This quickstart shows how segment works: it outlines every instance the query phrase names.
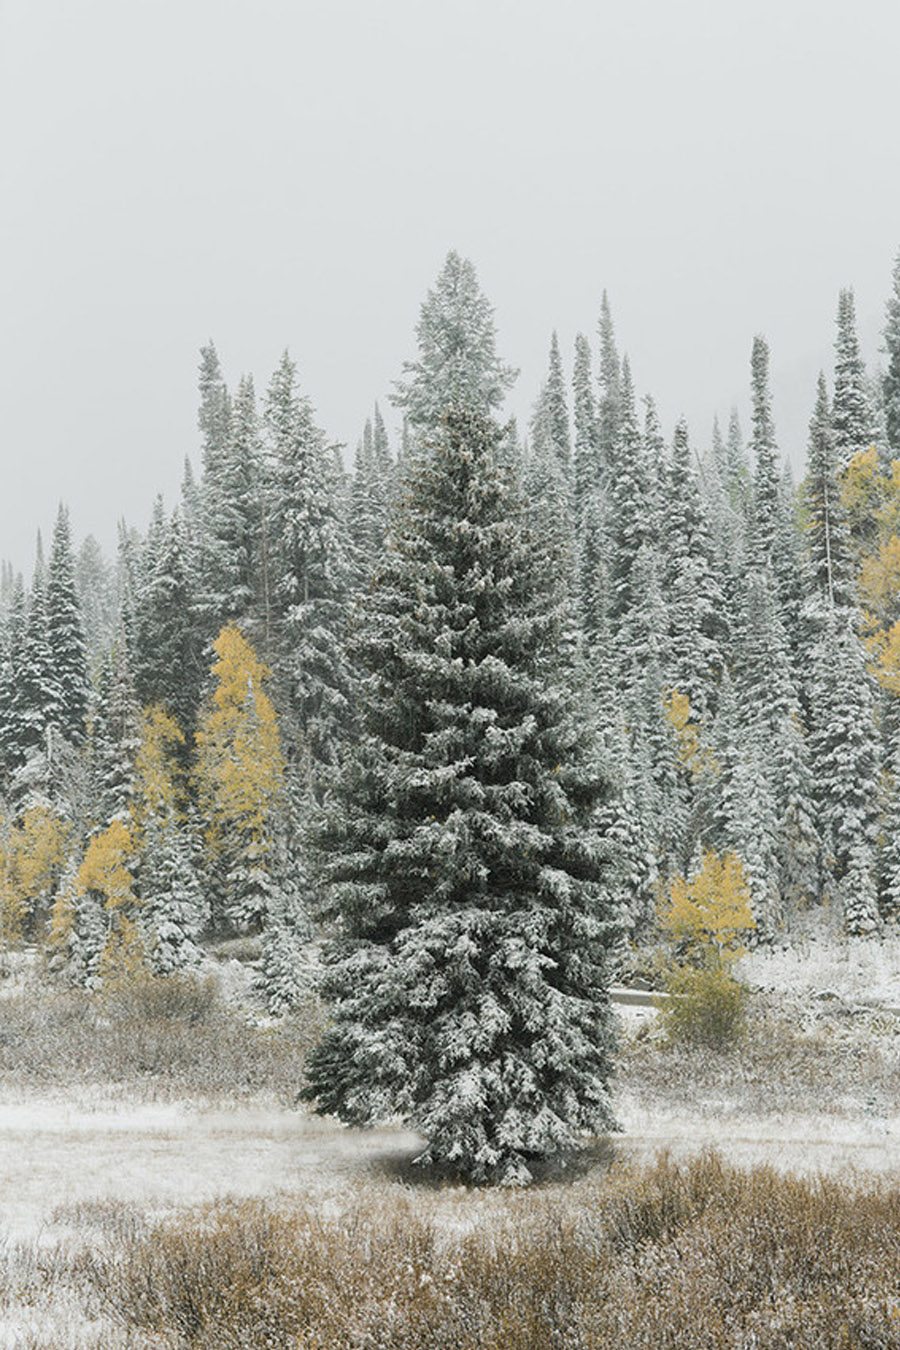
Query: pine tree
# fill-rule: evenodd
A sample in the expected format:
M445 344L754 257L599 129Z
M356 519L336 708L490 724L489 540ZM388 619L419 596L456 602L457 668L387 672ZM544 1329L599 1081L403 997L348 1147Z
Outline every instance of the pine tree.
M564 378L557 335L554 330L551 341L548 376L543 386L532 417L532 453L550 455L557 460L561 477L571 486L573 473L571 436Z
M838 455L832 426L828 395L824 374L820 372L815 407L810 425L804 497L806 529L806 544L810 580L815 591L831 605L850 609L854 603L851 547L840 490Z
M429 1141L422 1160L446 1165L470 1177L525 1182L531 1161L571 1143L582 1131L608 1129L611 1026L605 990L607 955L616 937L604 909L604 843L591 828L592 810L608 789L589 765L577 718L558 679L556 650L565 613L560 582L535 565L497 430L479 414L454 413L437 444L411 477L388 563L366 603L359 639L361 736L343 772L330 821L320 841L328 918L341 924L326 952L325 990L335 1005L331 1024L311 1061L308 1094L347 1121L365 1122L397 1113L406 1117Z
M200 571L198 606L210 637L228 620L247 618L260 610L262 503L262 446L252 378L245 375L240 381L228 416L226 429L204 477L201 496Z
M600 474L596 409L593 387L593 377L590 344L586 336L578 334L576 338L573 374L574 451L573 456L574 485L576 508L580 516L584 504L590 495L600 488Z
M216 475L220 461L226 450L231 409L229 395L222 374L218 356L214 343L210 340L200 351L199 379L200 402L198 416L198 426L201 433L203 478Z
M60 725L61 718L61 692L56 678L53 657L48 638L46 582L42 545L39 537L31 590L28 598L27 611L10 714L11 740L8 752L11 771L15 771L24 765L31 754L44 748L48 727Z
M75 565L75 583L89 663L91 667L113 641L117 623L117 599L114 573L94 535L87 535L78 552Z
M496 353L496 333L493 309L479 286L473 264L451 250L436 281L423 303L416 331L418 346L418 359L404 364L405 378L396 383L395 403L403 410L411 428L420 433L436 432L448 410L472 409L488 415L498 409L518 373L501 362Z
M141 742L139 709L128 657L127 643L122 632L108 654L101 671L93 712L91 732L91 750L94 817L99 827L104 828L115 819L127 821L135 788L136 762Z
M838 462L841 469L845 468L855 453L868 447L871 442L870 412L866 384L865 366L861 356L856 326L854 291L849 288L840 290L837 315L837 332L835 344L835 380L832 413L832 425Z
M177 510L168 521L158 516L151 527L146 550L144 583L136 601L135 634L133 662L136 689L141 705L162 704L170 711L183 729L189 732L195 722L202 678L202 641L185 551L185 543L180 514Z
M771 565L775 539L780 472L772 413L769 374L770 355L767 341L758 334L753 341L751 361L752 427L751 445L754 458L753 532L754 549L759 565Z
M889 773L889 792L884 825L882 851L880 861L880 906L884 919L900 923L900 728L895 727L890 741L887 762Z
M47 579L47 639L52 653L53 673L58 693L57 727L64 738L73 745L79 745L84 738L89 686L88 681L85 639L75 581L69 522L66 510L60 506L52 540Z
M4 625L2 651L0 655L0 795L5 795L8 790L10 777L16 767L24 759L25 747L19 739L21 730L18 720L20 709L17 705L18 681L26 628L26 598L23 579L20 573L13 584Z
M715 688L722 662L721 650L723 606L713 569L710 535L692 465L687 426L682 419L677 425L673 441L665 530L666 569L664 591L669 611L669 685L689 697L692 709L702 718L715 703Z
M813 723L810 747L819 816L825 851L825 871L828 888L840 896L848 932L870 931L877 923L877 910L861 878L873 873L879 797L879 746L873 719L873 692L861 645L849 620L837 613L831 615L815 653L816 674ZM842 885L849 872L853 886Z
M653 506L641 432L638 426L630 368L627 357L623 361L619 392L618 421L616 440L608 464L608 488L610 503L610 553L611 617L614 625L620 625L643 600L642 595L631 587L634 559L643 545L655 543L654 532Z
M608 297L604 289L601 305L601 313L599 323L599 396L597 408L597 452L601 476L604 482L614 456L619 430L621 369Z
M204 922L204 908L200 886L194 867L189 838L173 811L161 818L153 816L146 821L140 840L140 862L137 886L140 901L139 924L149 964L154 973L163 975L196 964L201 956L198 941Z
M884 332L884 349L887 359L887 366L883 378L883 395L888 443L893 458L900 458L900 253L898 253L893 271L891 295L888 299Z
M347 592L350 570L348 539L339 501L334 459L316 422L311 402L297 390L296 369L286 351L270 383L265 410L271 458L272 606L277 626L277 669L303 743L296 749L310 758L309 772L334 761L349 720L349 674L344 655Z
M744 446L738 410L734 406L731 410L725 448L725 468L723 482L732 509L745 519L749 519L751 495L751 478L749 466Z

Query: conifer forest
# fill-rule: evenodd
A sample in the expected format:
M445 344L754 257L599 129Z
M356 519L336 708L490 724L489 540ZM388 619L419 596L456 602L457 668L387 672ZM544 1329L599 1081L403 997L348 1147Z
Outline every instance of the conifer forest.
M0 1350L900 1350L900 177L896 172L898 5L762 0L752 4L518 0L153 0L2 0L0 41Z

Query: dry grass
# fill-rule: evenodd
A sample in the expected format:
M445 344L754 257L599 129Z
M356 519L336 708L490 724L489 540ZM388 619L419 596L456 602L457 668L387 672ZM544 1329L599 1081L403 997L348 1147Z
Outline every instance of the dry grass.
M212 983L187 976L169 976L103 996L33 987L3 999L0 1029L0 1080L19 1088L91 1085L122 1085L141 1099L190 1096L242 1098L264 1094L285 1103L293 1103L302 1081L305 1058L321 1027L321 1012L315 1004L272 1026L258 1026L221 1002Z
M708 1100L718 1115L728 1108L735 1113L770 1114L820 1112L894 1114L900 1102L900 1019L881 1019L876 1015L848 1019L823 1007L812 1025L802 1028L800 1011L789 1006L767 1010L758 999L751 999L743 1033L737 1045L720 1048L689 1040L673 1040L660 1031L646 1029L623 1043L618 1082L639 1100L697 1113Z
M706 1350L711 1347L882 1350L900 1346L900 1185L788 1179L764 1168L744 1173L709 1154L681 1167L664 1158L646 1169L617 1169L574 1191L552 1186L524 1196L495 1195L479 1205L480 1225L461 1235L439 1222L427 1195L395 1192L334 1217L249 1203L205 1209L144 1232L119 1232L116 1242L90 1258L89 1284L107 1316L124 1331L160 1336L163 1343L208 1350L292 1346L332 1350L543 1350L547 1347Z

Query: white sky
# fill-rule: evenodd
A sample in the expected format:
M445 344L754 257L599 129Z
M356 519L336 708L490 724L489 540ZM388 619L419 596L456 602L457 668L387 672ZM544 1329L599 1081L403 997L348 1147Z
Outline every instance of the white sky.
M156 490L173 500L185 452L195 452L196 351L212 334L230 379L249 368L261 388L284 345L289 345L327 431L352 446L373 398L385 398L412 346L417 308L450 246L472 257L497 312L501 353L523 371L510 405L524 417L544 372L550 329L557 326L568 361L576 330L594 331L604 285L640 390L655 392L668 427L681 410L704 441L713 413L744 397L752 334L765 331L773 348L780 443L799 464L818 365L829 360L837 288L854 283L867 349L874 356L900 230L900 6L893 0L756 0L628 0L229 0L0 0L0 419L4 489L0 497L0 553L28 565L36 526L48 527L60 497L70 503L75 529L111 543L118 514L144 527Z

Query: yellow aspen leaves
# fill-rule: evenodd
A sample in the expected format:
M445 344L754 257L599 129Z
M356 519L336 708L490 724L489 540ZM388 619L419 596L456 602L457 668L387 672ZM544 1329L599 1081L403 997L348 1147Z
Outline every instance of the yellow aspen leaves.
M197 751L196 782L199 803L207 823L206 842L213 855L219 851L224 835L235 830L259 844L266 835L271 811L282 789L285 768L274 706L264 689L271 674L236 625L225 626L213 645L217 660L211 669L216 685L202 715L196 737Z
M733 851L721 854L711 850L704 853L700 872L690 880L678 875L672 880L668 899L662 903L660 918L662 925L675 941L685 944L693 953L719 964L732 962L743 953L742 938L756 927L752 912L750 890L741 860Z

